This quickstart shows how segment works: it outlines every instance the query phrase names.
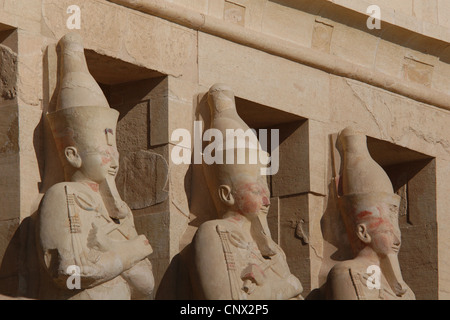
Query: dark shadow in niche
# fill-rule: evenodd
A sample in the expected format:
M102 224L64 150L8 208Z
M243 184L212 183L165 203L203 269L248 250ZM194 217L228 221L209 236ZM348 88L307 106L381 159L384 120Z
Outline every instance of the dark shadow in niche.
M193 144L192 145L191 164L190 168L191 174L190 189L195 192L191 192L189 202L189 206L191 214L189 225L194 228L198 228L203 222L218 218L217 215L213 214L216 210L208 189L206 180L203 171L203 165L199 163L196 163L196 153L202 152L207 145L208 142L202 141L203 133L211 127L211 116L209 107L207 101L207 94L204 94L200 99L195 112L195 120L202 123L201 133L194 130ZM202 143L199 147L195 142L196 137L195 134L201 135ZM197 150L200 146L201 150ZM185 236L193 236L192 234Z
M329 270L325 270L325 268L330 268L330 264L335 262L344 261L353 258L349 241L343 220L340 213L337 199L340 192L339 187L339 174L341 171L341 164L338 157L341 150L341 146L338 139L334 140L335 136L329 135L329 145L331 157L331 180L328 186L328 192L327 203L325 211L320 222L324 242L324 259L327 259L328 254L330 254L329 258L331 261L325 261L322 265L319 282L323 283ZM338 165L340 169L336 169ZM332 253L328 251L333 250Z
M192 245L190 244L173 257L161 281L158 289L156 293L155 300L192 300L192 287L190 272L191 272L190 257L192 257Z
M8 220L8 229L6 234L2 234L3 237L10 238L8 245L4 253L0 268L0 294L12 297L17 297L19 294L19 282L20 276L19 271L20 267L21 231L27 226L23 222L19 227L19 219Z
M30 216L26 218L19 224L18 220L11 221L11 225L10 229L16 229L5 251L0 269L0 294L13 297L21 297L34 299L38 298L39 280L39 270L40 266L37 257L37 251L35 237L36 219L37 211Z
M46 114L56 111L57 100L60 84L61 48L59 44L55 46L48 46L43 57L43 78L48 81L43 81L43 107L42 118L35 132L35 137L38 129L42 138L40 139L42 155L41 157L37 154L38 165L41 173L42 181L39 186L40 193L44 193L53 185L64 180L64 172L58 155L56 146ZM51 89L50 79L54 79L55 83L51 85L55 87ZM52 64L56 64L56 70L54 70ZM37 150L35 143L35 150ZM49 73L54 72L54 74Z

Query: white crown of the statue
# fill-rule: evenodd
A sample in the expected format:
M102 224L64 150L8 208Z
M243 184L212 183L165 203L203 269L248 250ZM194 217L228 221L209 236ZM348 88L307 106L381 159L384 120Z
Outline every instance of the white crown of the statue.
M216 147L214 151L222 153L241 151L246 150L246 154L257 152L262 160L268 160L268 153L263 150L254 131L253 132L237 113L233 90L228 85L219 83L212 86L208 92L209 98L209 102L213 117L211 125L211 129L216 129L221 131L223 139L222 141L215 142ZM238 159L240 163L244 159ZM217 104L222 104L218 108ZM225 106L225 110L220 108Z
M351 215L353 213L359 214L357 213L365 207L374 206L381 203L385 203L393 206L398 207L402 198L393 192L392 183L382 167L375 162L372 158L369 158L366 168L378 172L374 177L365 180L359 175L353 177L358 181L347 181L346 184L351 184L358 183L356 188L353 184L352 189L359 189L361 192L346 193L345 189L343 194L340 198L340 200L347 208L344 213ZM354 127L348 127L341 131L339 137L342 143L364 143L364 147L367 147L366 142L366 136L360 128ZM344 149L344 153L347 152L346 148L343 144ZM352 154L348 154L348 156L352 156Z
M75 32L71 32L63 37L60 41L61 51L61 81L59 89L56 111L47 115L58 149L61 151L66 147L72 145L81 146L89 146L100 143L103 141L112 145L115 144L115 134L117 122L119 114L117 110L111 109L103 92L88 70L84 50L82 39L79 33Z
M229 109L235 109L235 98L234 93L231 87L225 84L217 83L210 88L208 92L208 104L210 105L212 113L219 113Z
M256 135L240 117L237 112L232 89L228 85L222 84L215 84L210 89L208 93L208 101L213 116L211 129L221 130L223 141L214 141L214 150L216 159L223 159L222 163L205 164L205 168L211 175L214 174L220 176L233 176L245 173L256 177L261 175L261 169L267 166L270 158L268 153L263 150Z

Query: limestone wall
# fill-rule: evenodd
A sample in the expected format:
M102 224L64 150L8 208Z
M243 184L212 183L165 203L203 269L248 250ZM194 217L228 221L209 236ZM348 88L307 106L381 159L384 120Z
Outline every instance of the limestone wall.
M134 212L138 231L146 234L155 250L151 257L157 284L164 278L169 289L175 287L176 256L191 240L199 223L212 218L213 206L199 165L175 165L169 157L177 141L171 141L171 133L178 128L188 129L194 136L194 120L209 121L204 95L213 83L226 83L235 89L239 114L253 128L279 128L282 135L280 173L271 178L272 206L269 218L272 235L286 251L291 270L303 283L305 295L323 285L327 273L336 262L347 257L348 253L335 202L334 180L340 161L334 145L336 134L348 125L357 124L365 129L373 157L387 170L397 192L404 197L401 225L405 243L400 258L406 281L420 299L450 299L449 239L447 208L450 172L450 48L450 6L446 0L398 0L392 1L328 0L140 0L0 0L0 293L34 297L39 287L33 237L34 218L44 192L62 177L43 115L54 107L58 77L56 43L67 32L68 6L77 5L81 10L81 33L84 39L89 68L104 90L110 104L121 112L118 129L124 140L119 146L122 158L133 151L150 150L167 161L167 182L154 187L158 192L167 191L167 198ZM366 9L371 4L379 5L381 12L381 29L368 30Z

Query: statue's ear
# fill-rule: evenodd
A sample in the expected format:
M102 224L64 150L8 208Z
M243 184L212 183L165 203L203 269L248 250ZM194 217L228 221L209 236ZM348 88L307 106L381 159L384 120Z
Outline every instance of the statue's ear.
M371 241L371 237L367 230L367 226L364 224L358 224L356 228L356 232L359 239L366 244L369 244Z
M81 157L80 156L76 148L77 147L70 146L65 148L65 156L67 160L72 166L76 168L80 168L82 163Z
M233 206L235 202L234 198L232 194L231 189L228 185L220 185L218 189L219 197L222 202L228 206Z

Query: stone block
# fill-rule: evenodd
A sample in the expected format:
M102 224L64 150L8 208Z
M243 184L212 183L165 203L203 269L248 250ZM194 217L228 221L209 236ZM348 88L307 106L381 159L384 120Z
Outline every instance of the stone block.
M448 76L447 76L450 71L450 64L440 61L439 61L434 69L433 73L432 84L432 88L433 88L437 90L445 92L450 95L450 80Z
M310 191L309 152L309 135L307 123L293 123L282 125L280 132L279 161L280 167L278 173L271 177L272 181L272 196L277 197L304 193Z
M246 7L230 1L225 0L224 15L223 19L227 22L233 23L238 25L244 27L245 25Z
M412 59L408 57L405 57L403 63L403 76L405 80L410 81L421 84L425 86L430 87L432 82L432 78L434 69L434 66L423 62Z
M312 37L311 48L319 50L323 52L330 53L330 47L334 26L317 20L315 20L314 27Z
M331 54L336 55L346 60L359 65L367 67L372 67L375 62L375 56L378 44L378 38L373 36L367 32L341 25L335 25L330 47Z
M0 220L9 220L20 217L20 173L19 150L19 134L18 111L16 106L0 107L0 166L2 169L0 173L1 177L0 179L1 201L2 205L0 211Z
M152 16L130 13L130 17L126 21L125 29L122 34L123 38L123 44L129 57L134 61L139 61L144 65L149 68L160 72L189 80L196 79L197 75L197 61L196 57L197 49L197 39L196 32L192 30L166 21Z
M125 157L128 153L144 149L148 149L150 145L150 100L143 101L136 103L135 102L122 104L121 106L117 108L121 113L117 128L117 143L118 149Z
M165 201L169 195L166 188L168 177L168 165L165 159L157 153L146 150L140 150L140 151L128 153L122 156L121 164L121 168L116 179L117 185L122 198L129 206L133 210L143 209Z
M28 19L38 21L40 21L41 17L41 12L42 0L4 0L3 9L11 14L18 16L24 19Z
M404 47L380 38L378 47L376 53L376 58L374 67L378 70L382 72L397 78L402 76L401 74L403 62L404 57L406 52Z
M450 4L448 1L442 0L437 0L438 2L437 6L438 6L437 10L438 14L438 23L446 28L450 28L450 17L448 14L448 13L450 10Z
M374 5L375 4L381 7L382 8L391 8L398 12L403 13L401 14L406 15L411 16L413 11L413 0L390 1L388 0L375 0L377 1L372 1Z
M299 278L304 289L302 295L304 297L308 295L311 289L311 267L310 262L309 231L309 223L308 198L307 194L288 197L280 198L280 216L279 220L280 236L279 241L280 245L286 254L289 267L292 274Z
M70 0L42 0L42 17L43 31L46 36L59 40L62 36L70 31L67 27L67 23L73 13L68 12L68 8L73 5L77 5L80 9L80 33L82 34L84 42L86 48L94 48L102 52L119 52L125 18L117 8L106 2L80 0L75 3Z
M30 105L36 106L40 108L43 97L42 91L43 87L43 39L34 33L26 31L20 30L18 32L18 50L19 54L18 65L18 98L20 99L20 103Z
M322 164L326 163L326 157L328 149L328 144L329 142L326 136L326 130L322 123L309 119L308 124L309 144L308 142L309 162L309 192L321 195L326 195L326 167Z
M169 2L172 2L181 6L188 8L188 9L203 13L208 13L208 4L209 0L169 0Z
M329 98L330 79L327 73L286 60L260 51L243 46L199 32L199 84L208 88L215 83L228 83L233 87L236 96L264 105L307 118L325 121L330 116L329 107L330 103ZM239 65L239 68L230 68L230 65Z
M10 102L16 99L18 90L17 85L17 70L18 66L17 55L9 48L1 44L0 45L0 59L2 62L2 66L0 70L0 105L6 102Z
M315 22L314 17L301 11L280 5L269 1L266 4L264 11L264 17L262 21L262 31L263 33L291 41L295 43L306 47L310 46Z
M436 0L413 0L412 13L413 16L422 21L431 23L435 25L439 24L438 23L438 1Z

